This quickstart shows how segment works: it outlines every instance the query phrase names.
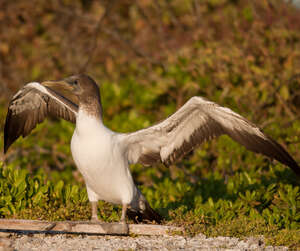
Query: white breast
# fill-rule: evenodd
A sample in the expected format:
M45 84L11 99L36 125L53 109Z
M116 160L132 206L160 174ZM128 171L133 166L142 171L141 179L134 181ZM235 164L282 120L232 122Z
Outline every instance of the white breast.
M76 128L73 135L71 143L71 149L74 161L84 178L86 183L92 191L96 193L99 199L118 204L129 204L132 200L136 188L129 170L128 163L124 156L118 141L118 135L107 128L103 125L102 121L90 116L83 111L79 110L78 116L76 122Z

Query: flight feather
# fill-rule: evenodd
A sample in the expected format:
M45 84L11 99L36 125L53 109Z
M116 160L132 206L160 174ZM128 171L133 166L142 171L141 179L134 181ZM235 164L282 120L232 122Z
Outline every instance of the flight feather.
M76 119L76 114L78 110L78 105L67 99L55 91L43 86L37 82L33 82L25 85L17 94L13 96L12 100L10 101L6 118L4 132L4 152L6 152L11 144L20 136L26 137L36 126L39 123L43 122L45 118L49 115L62 118L68 121L75 123Z
M298 165L295 161L280 144L265 134L255 125L240 115L228 108L224 107L200 97L193 97L176 112L165 120L151 127L124 135L124 140L128 146L127 151L128 158L131 163L140 163L146 165L150 165L159 162L161 162L167 165L179 159L191 151L205 141L212 139L224 134L228 135L234 140L243 145L249 150L266 155L277 160L293 169L300 176L300 169Z

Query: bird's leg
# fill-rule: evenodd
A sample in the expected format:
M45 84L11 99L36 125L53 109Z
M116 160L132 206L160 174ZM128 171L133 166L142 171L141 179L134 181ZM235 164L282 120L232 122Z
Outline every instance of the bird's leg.
M97 213L98 205L98 201L91 201L90 204L91 204L92 214L91 221L99 221Z
M128 206L127 204L124 204L123 203L122 208L121 223L126 223L126 214Z
M99 221L97 214L98 204L99 197L98 196L91 188L90 190L90 188L86 183L87 192L89 200L91 205L92 213L91 221Z

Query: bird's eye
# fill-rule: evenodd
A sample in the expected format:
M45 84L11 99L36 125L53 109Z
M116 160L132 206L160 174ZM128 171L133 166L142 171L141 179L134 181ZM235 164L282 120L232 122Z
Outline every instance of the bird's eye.
M78 80L74 80L73 84L76 85L78 85Z

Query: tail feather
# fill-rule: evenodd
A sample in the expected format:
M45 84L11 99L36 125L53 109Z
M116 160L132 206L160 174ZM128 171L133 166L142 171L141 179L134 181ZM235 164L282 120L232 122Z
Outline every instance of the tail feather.
M162 222L163 218L162 216L151 207L147 201L145 201L145 209L141 209L137 210L137 209L130 208L127 210L127 214L128 218L132 220L136 223L147 222L155 222L159 224Z
M161 223L163 219L163 217L157 212L152 208L146 199L142 194L138 188L137 188L135 197L134 198L130 206L127 210L127 214L128 218L132 220L136 223L145 222L152 222Z

